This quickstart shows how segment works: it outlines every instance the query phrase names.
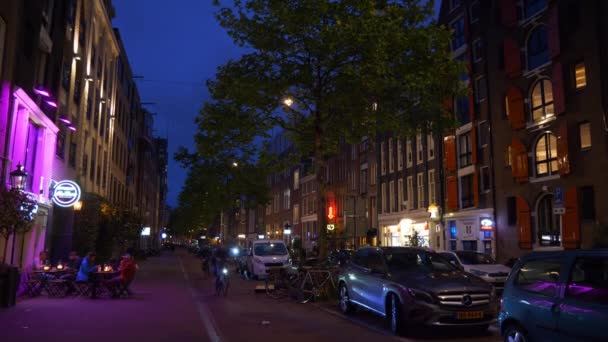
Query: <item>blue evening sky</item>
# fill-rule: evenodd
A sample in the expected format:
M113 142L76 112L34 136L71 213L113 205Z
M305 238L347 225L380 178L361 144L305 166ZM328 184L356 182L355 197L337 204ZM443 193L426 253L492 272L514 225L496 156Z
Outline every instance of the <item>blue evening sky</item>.
M241 52L218 24L213 16L215 9L211 0L120 0L113 2L117 12L113 24L120 30L134 74L144 76L143 80L136 80L142 102L156 102L146 107L151 111L157 113L154 126L156 135L169 138L169 184L168 203L174 207L177 203L177 197L187 174L173 159L173 154L180 145L192 148L196 127L193 121L202 105L208 97L205 81L214 76L217 67L223 64L230 58L237 58Z

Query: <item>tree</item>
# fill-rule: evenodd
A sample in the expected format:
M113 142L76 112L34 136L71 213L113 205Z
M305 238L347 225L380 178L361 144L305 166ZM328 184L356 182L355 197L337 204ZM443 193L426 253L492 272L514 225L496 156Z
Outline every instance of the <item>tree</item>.
M230 6L220 7L215 17L238 45L245 48L249 53L220 67L214 80L207 81L212 100L205 104L197 120L199 131L195 138L197 145L197 156L203 158L225 153L265 162L277 160L260 148L259 140L268 138L270 128L281 127L295 145L288 160L313 159L316 178L319 185L318 226L325 227L326 159L336 153L343 142L356 143L364 137L374 138L378 132L390 131L400 135L411 135L422 130L440 130L453 123L442 104L444 99L464 91L458 76L462 67L451 59L449 48L450 32L433 21L433 1L419 0L384 1L366 0L339 1L317 0L234 0ZM320 228L319 246L322 256L327 252L327 231Z
M8 244L10 237L19 233L25 234L32 226L37 207L37 202L26 193L13 188L9 190L0 185L0 232L5 240L3 260L6 262L6 255ZM14 254L14 238L11 259L11 263L13 262Z

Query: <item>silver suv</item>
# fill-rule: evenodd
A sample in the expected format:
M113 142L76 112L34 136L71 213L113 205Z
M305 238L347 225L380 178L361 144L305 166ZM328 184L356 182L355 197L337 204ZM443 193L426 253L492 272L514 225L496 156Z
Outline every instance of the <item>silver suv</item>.
M404 334L410 324L415 323L436 326L471 326L483 331L497 319L498 303L495 290L492 285L473 275L467 273L452 264L438 254L424 249L403 247L367 247L358 250L339 276L340 310L347 315L357 306L365 308L386 318L391 330L395 334Z

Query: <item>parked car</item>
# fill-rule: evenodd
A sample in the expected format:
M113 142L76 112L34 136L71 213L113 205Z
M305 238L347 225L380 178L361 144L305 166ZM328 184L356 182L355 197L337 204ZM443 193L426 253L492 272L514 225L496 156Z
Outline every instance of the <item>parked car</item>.
M254 278L265 277L267 274L267 267L284 266L291 266L291 259L285 244L283 240L257 240L252 242L251 252L247 260L247 269L249 274Z
M506 283L501 303L499 318L500 329L505 341L608 341L608 330L602 326L608 322L608 249L600 250L575 250L555 252L536 252L522 257L515 265Z
M339 283L340 310L346 314L351 313L354 307L363 307L386 318L393 333L397 334L405 332L408 326L419 324L434 326L468 326L484 330L497 319L498 303L495 291L492 285L475 276L465 272L435 252L419 248L399 247L365 247L358 250L344 269L340 272Z
M495 286L499 294L503 292L504 284L509 274L511 269L505 265L499 264L489 255L474 251L456 251L452 252L440 252L440 254L455 265L462 267L465 271L475 275L492 284Z
M352 256L354 252L354 250L346 249L342 249L340 250L334 250L329 253L328 260L329 264L337 266L345 266Z

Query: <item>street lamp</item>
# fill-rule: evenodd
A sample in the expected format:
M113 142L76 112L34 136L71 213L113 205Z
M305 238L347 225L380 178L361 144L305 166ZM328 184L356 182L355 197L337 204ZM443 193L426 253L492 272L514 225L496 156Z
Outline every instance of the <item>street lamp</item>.
M10 180L12 188L19 190L21 190L25 189L28 174L24 171L24 167L20 164L18 164L16 170L12 171L9 175L10 175Z
M286 106L290 107L292 106L294 101L293 100L291 97L287 97L283 99L283 102Z

